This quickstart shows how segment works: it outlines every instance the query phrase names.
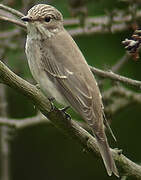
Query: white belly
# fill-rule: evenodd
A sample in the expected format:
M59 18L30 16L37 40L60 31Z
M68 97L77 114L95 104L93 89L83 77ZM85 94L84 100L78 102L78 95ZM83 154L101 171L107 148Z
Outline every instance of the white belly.
M45 72L43 72L42 74L41 72L41 77L40 77L38 82L39 82L40 85L42 90L47 97L54 97L60 104L67 105L67 103L65 99L58 90L55 84L51 82L49 78L47 76Z

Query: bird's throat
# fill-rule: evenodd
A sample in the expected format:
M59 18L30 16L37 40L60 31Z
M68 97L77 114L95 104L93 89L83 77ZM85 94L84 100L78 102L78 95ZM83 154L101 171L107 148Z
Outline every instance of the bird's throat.
M27 25L28 37L35 40L47 39L53 36L54 36L54 32L49 31L49 30L44 28L44 27L40 25L41 26L36 26L33 24L29 24Z

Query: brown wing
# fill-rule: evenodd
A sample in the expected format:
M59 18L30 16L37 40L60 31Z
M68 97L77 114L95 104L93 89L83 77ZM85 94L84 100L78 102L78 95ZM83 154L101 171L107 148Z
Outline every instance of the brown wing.
M44 51L43 55L41 59L42 65L42 67L51 81L55 83L58 89L72 107L87 121L91 127L94 123L95 116L94 109L93 104L94 106L94 99L93 94L91 90L91 84L88 85L87 78L87 77L84 72L83 73L85 67L86 74L90 72L86 63L83 57L80 53L80 52L81 51L77 51L78 55L74 56L73 57L74 49L68 49L71 53L70 54L62 52L66 49L62 49L67 44L60 45L61 43L57 45L52 42L48 42L47 44L44 44ZM74 65L76 64L74 63L79 63L79 67ZM78 47L73 47L78 49L79 50ZM79 62L78 62L77 58L79 58ZM72 59L69 58L74 58Z
M91 94L83 77L81 77L78 73L69 71L65 66L57 62L56 58L54 56L52 59L47 57L42 59L42 66L47 75L50 79L51 81L55 83L58 89L63 95L70 105L81 115L88 121L89 125L92 125L93 123L93 119L94 115L93 113L92 98Z

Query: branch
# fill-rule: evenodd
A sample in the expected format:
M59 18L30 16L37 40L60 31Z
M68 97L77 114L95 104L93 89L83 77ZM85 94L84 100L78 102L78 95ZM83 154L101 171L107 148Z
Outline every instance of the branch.
M81 127L74 121L66 119L60 110L54 108L54 110L50 111L51 107L50 103L46 97L34 86L19 77L10 70L1 62L0 63L0 77L1 81L9 86L14 89L18 91L24 95L32 101L38 108L52 123L52 124L58 128L68 136L74 139L84 147L87 151L92 153L95 157L96 153L99 157L99 152L97 144L95 138L92 136L85 130ZM137 179L141 178L141 166L138 165L134 163L127 158L123 155L119 155L116 150L112 150L112 151L114 158L118 164L123 170L123 174L130 176L136 177Z
M48 124L52 124L51 123L46 117L42 115L42 116L40 115L36 115L38 116L27 118L21 119L5 118L0 118L0 125L2 126L4 125L12 127L17 129L18 130L28 127L44 123Z
M130 85L137 88L137 89L141 89L141 81L134 80L120 75L116 74L111 71L104 71L91 66L90 67L91 71L95 74L104 78L109 78L109 79L118 81L124 83L128 85Z
M40 114L33 117L27 118L14 119L12 118L0 118L0 126L7 126L15 128L17 130L21 130L21 129L36 125L43 124L53 125L52 124L50 120L49 122L49 118L48 120L44 115L40 113ZM77 124L83 128L88 131L91 131L90 127L84 122L77 121ZM77 120L73 120L71 121L75 121Z

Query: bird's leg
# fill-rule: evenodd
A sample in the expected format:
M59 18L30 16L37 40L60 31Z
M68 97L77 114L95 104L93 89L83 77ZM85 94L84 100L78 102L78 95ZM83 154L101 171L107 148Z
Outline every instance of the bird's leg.
M55 107L56 106L52 103L56 100L55 99L54 97L48 97L48 99L51 105L51 111L53 111Z
M66 112L70 107L71 106L67 106L59 110L65 115L65 116L67 119L71 119L71 116Z

